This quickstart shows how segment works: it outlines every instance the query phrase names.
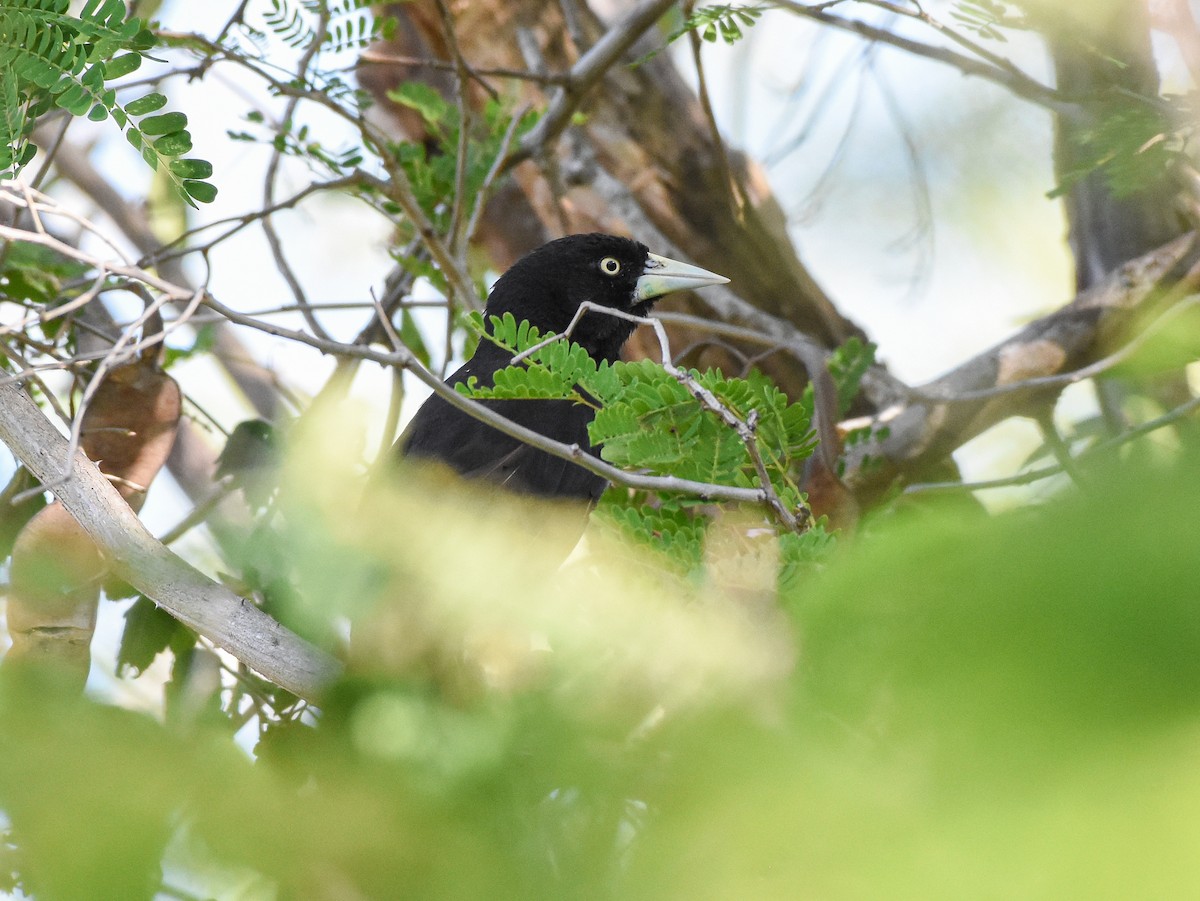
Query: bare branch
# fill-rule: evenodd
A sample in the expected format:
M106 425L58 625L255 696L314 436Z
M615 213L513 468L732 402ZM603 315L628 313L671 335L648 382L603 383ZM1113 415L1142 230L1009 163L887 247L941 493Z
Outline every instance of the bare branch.
M117 226L145 259L153 259L157 268L168 279L179 286L189 285L179 261L162 253L163 246L150 227L142 208L125 200L114 188L111 179L98 172L83 149L67 141L58 148L55 159L56 170L91 198ZM215 332L214 354L258 413L267 418L274 416L278 403L278 397L270 374L254 362L252 356L226 328L218 327Z
M447 60L383 53L373 49L368 49L359 55L356 65L363 64L371 64L433 69L441 71L454 71L457 67L456 63ZM506 68L470 66L471 75L477 79L481 77L509 78L549 85L562 84L567 80L567 76L558 75L535 71Z
M331 337L318 320L299 281L287 260L282 244L271 216L261 216L260 223L278 270L288 286L306 322L313 333L323 338ZM319 52L328 30L330 14L328 3L322 0L318 3L317 22L310 44L302 54L297 64L295 78L298 83L306 82L309 68ZM263 199L262 204L264 208L271 208L275 202L275 188L283 153L280 145L274 145L264 178ZM302 98L297 94L288 99L281 121L281 131L292 129L296 112Z
M340 664L275 621L253 604L200 573L154 538L103 474L79 451L72 456L71 478L60 483L54 493L102 551L118 575L194 630L274 682L303 698L316 700L341 671ZM19 385L0 383L0 438L36 477L46 482L54 477L68 445Z
M1070 115L1075 112L1076 106L1057 91L1026 75L1014 67L1006 66L1001 67L988 62L982 62L949 49L906 38L860 20L844 18L824 11L829 4L807 5L789 0L775 0L775 5L817 22L856 34L867 40L892 46L917 56L952 66L964 74L983 78L1005 88L1018 96L1058 113Z
M327 342L313 336L242 315L207 296L205 303L233 322L251 327L269 334L305 344L329 355L365 360L406 369L452 406L506 434L557 457L573 462L591 472L617 484L641 490L689 494L705 499L760 503L767 499L760 489L745 489L666 476L662 477L631 473L608 464L588 453L576 444L567 444L550 439L538 432L516 424L485 405L461 394L423 366L406 347L385 354L367 346Z
M533 155L542 147L557 137L566 127L579 104L590 90L639 38L660 19L677 0L644 0L603 35L573 66L565 83L556 93L539 123L526 134L506 162L506 168L510 168Z

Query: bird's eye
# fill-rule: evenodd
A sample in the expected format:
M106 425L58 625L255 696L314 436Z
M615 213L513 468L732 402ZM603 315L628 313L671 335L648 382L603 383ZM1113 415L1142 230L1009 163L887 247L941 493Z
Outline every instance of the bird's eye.
M621 270L621 264L616 258L610 257L605 257L599 264L601 271L608 276L616 276Z

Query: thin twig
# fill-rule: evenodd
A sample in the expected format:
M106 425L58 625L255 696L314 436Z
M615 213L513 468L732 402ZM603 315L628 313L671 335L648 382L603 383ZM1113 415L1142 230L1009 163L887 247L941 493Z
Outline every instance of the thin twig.
M326 109L338 118L350 124L378 154L388 176L386 180L360 169L354 170L353 176L359 184L395 202L411 224L415 233L427 248L434 263L442 273L458 306L471 310L482 310L483 304L468 275L459 264L417 199L415 191L399 159L391 148L394 142L377 127L367 120L361 110L347 108L317 85L312 87L297 86L288 75L277 77L268 70L275 67L267 62L251 59L228 48L215 45L206 36L196 33L175 33L174 37L194 42L221 60L236 64L261 78L270 89L282 96L302 98Z
M360 182L353 174L324 181L314 182L283 200L278 201L253 212L211 220L184 231L177 236L141 258L140 264L144 266L153 265L210 248L228 239L245 228L279 211L294 208L303 200L316 193L341 190L354 187ZM190 238L206 231L231 224L233 227L201 245L183 246Z
M312 309L302 285L289 264L272 218L265 215L260 218L263 231L279 272L287 284L305 321L314 334L327 339L332 338L321 324ZM296 83L306 83L308 69L320 51L327 33L330 15L327 0L320 0L316 26L312 40L298 62L295 74ZM274 207L274 194L276 181L283 154L279 146L274 146L264 179L263 208ZM282 129L291 130L302 97L297 94L288 98L282 120Z
M0 226L0 237L31 241L50 247L65 256L97 267L106 265L110 272L144 283L168 298L189 300L190 304L203 303L231 322L252 327L267 334L288 339L340 358L355 358L407 369L454 407L512 437L566 460L615 483L642 490L682 493L710 499L761 503L767 501L766 493L759 489L746 489L700 482L670 476L658 477L626 472L593 456L578 445L558 442L515 423L483 404L463 396L424 367L411 351L404 347L383 354L367 346L344 344L258 320L227 307L205 292L183 288L136 266L107 263L48 234L35 234Z
M1200 397L1196 397L1151 420L1131 428L1119 435L1095 445L1072 458L1072 465L1076 468L1141 437L1175 424L1200 409ZM969 483L957 482L915 483L904 488L904 494L956 491L978 491L1027 484L1064 473L1065 467L1059 463L1007 477Z
M735 175L729 159L727 148L720 132L711 103L705 70L702 59L700 35L696 29L691 29L688 34L693 63L697 76L697 94L710 134L721 176L721 181L727 188L731 205L736 221L740 224L744 224L745 210L748 202L742 185ZM684 7L685 15L690 15L693 3L689 2Z
M595 457L577 444L568 444L551 439L534 430L518 425L481 402L473 400L461 394L430 371L406 348L385 354L370 347L328 342L306 333L255 320L225 306L209 294L204 302L232 322L250 327L268 334L300 343L332 356L354 358L406 369L452 406L506 434L558 458L567 460L614 483L640 490L688 494L704 499L762 503L767 499L761 489L739 488L667 476L650 476L622 470Z
M465 223L464 211L467 191L466 187L469 140L474 124L474 117L468 94L468 81L472 78L472 74L458 44L454 20L445 0L436 0L443 32L455 64L455 101L458 117L458 128L455 165L455 179L447 237L449 249L465 269L465 249L462 230ZM493 90L483 80L478 79L489 90Z
M867 40L890 45L914 55L952 66L964 74L978 76L1004 87L1018 96L1063 115L1074 115L1077 111L1077 105L1057 91L1015 69L999 68L987 62L982 62L949 49L906 38L859 20L843 18L825 11L829 4L808 5L788 0L773 0L777 6L826 25L854 33Z
M503 136L495 157L475 197L473 207L463 237L464 243L469 244L475 236L485 207L490 197L494 183L500 175L520 123L528 111L529 107L526 103L515 110Z
M408 66L416 68L428 68L443 71L455 71L456 63L447 60L382 53L375 50L367 50L360 54L354 66L348 67L352 69L361 64ZM472 65L469 70L476 79L482 76L517 79L549 85L563 84L568 76L525 70L489 67L478 67ZM495 96L495 90L484 83L485 88Z

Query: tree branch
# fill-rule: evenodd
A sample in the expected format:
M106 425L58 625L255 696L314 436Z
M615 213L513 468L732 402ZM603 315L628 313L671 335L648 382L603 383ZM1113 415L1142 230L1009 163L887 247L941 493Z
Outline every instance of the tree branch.
M588 92L637 40L664 15L677 0L645 0L605 33L573 66L565 82L552 99L545 114L533 129L526 134L506 162L505 168L510 168L533 155L542 147L557 137L569 123L580 102Z
M142 207L126 200L113 186L112 179L101 174L95 167L84 150L72 142L64 142L57 149L54 162L57 172L90 197L117 226L144 258L156 260L156 266L166 278L179 285L190 285L179 259L160 256L164 246L151 228ZM276 415L279 399L271 374L253 361L252 355L226 327L217 326L214 333L215 345L212 352L260 416L271 418Z
M949 49L906 38L860 20L844 18L825 12L826 3L813 6L787 0L775 0L775 5L816 22L856 34L866 40L889 45L917 56L952 66L964 74L981 77L1009 90L1016 95L1060 114L1071 115L1077 107L1057 91L1030 77L1014 67L1001 67L974 59Z
M1012 337L916 390L912 396L868 417L841 424L844 429L869 427L876 432L886 427L887 437L857 444L845 479L858 488L882 488L898 477L916 475L989 427L1013 415L1028 415L1035 406L1053 399L1064 384L1041 380L1083 366L1102 356L1105 342L1119 335L1132 318L1200 289L1200 237L1192 232L1124 265L1093 289L1083 292L1058 311L1033 322ZM996 393L993 389L1008 385L1022 385L1022 389ZM866 458L885 465L863 468Z
M71 456L71 477L54 488L56 497L85 530L111 564L115 573L192 629L278 685L305 699L316 700L341 671L340 663L291 632L253 604L200 573L154 538L103 474L80 451ZM68 442L52 425L18 384L0 384L0 438L26 467L44 483L55 477L67 453Z

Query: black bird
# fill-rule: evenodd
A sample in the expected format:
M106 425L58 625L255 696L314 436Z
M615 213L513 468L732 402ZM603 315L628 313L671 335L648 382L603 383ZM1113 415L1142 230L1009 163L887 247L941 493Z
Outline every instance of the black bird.
M543 332L564 333L582 302L587 301L640 316L646 314L659 297L671 292L725 283L729 280L701 268L653 254L640 242L603 234L582 234L551 241L520 259L495 282L485 307L485 320L510 312L518 321L526 320ZM434 394L423 405L395 446L400 456L440 460L465 477L485 479L513 491L539 497L596 500L607 485L606 480L566 460L552 456L484 424ZM558 441L577 445L598 456L587 437L594 410L586 405L554 400L505 400L486 403L508 419ZM595 310L584 315L571 337L598 361L616 361L636 324ZM491 386L495 372L508 366L512 356L485 338L472 358L446 380L452 386L474 376L482 386Z

